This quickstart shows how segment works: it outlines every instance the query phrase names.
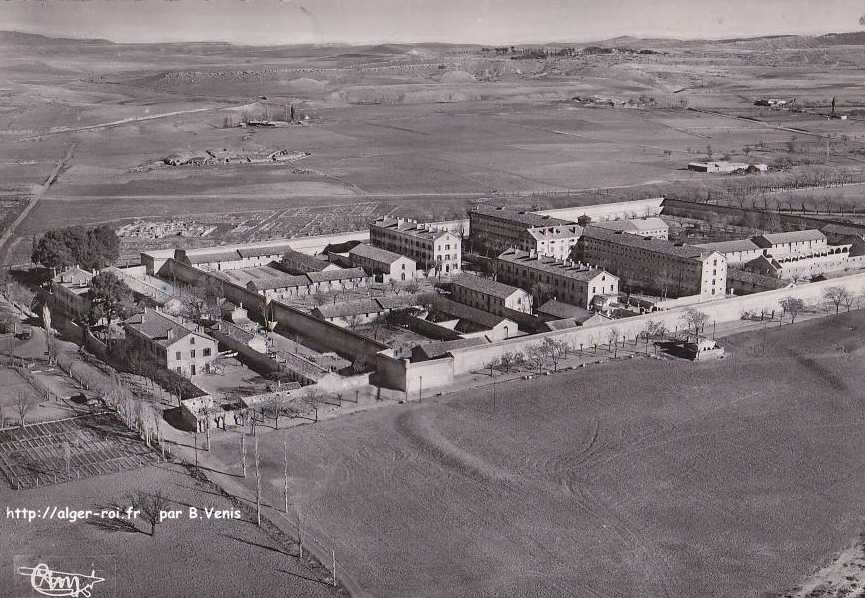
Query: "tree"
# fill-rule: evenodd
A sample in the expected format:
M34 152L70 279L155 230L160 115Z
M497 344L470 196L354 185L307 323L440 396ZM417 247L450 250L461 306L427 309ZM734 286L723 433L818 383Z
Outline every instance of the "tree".
M850 294L845 287L833 286L828 288L824 292L824 299L834 304L836 311L836 315L838 315L840 310L840 306L844 303Z
M505 352L507 353L502 354L499 360L500 365L505 372L509 373L514 366L516 362L516 358L514 353L510 352Z
M261 527L261 481L260 458L258 434L254 434L254 461L256 481L256 513L257 525Z
M490 376L493 377L495 368L499 367L500 363L498 359L494 359L484 364L484 369L488 369L490 372Z
M127 313L132 299L132 291L126 284L111 272L100 272L91 279L90 286L91 314L91 322L97 322L104 317L110 333L111 322L122 317Z
M62 229L49 231L38 240L31 254L31 259L33 263L41 264L46 267L55 269L68 267L76 263L77 257L74 244L70 243L69 236L69 229Z
M651 320L647 323L645 333L646 338L651 339L661 338L665 336L666 332L665 325L661 322Z
M32 310L35 294L30 289L16 281L7 283L5 291L6 297L13 302L26 307Z
M360 314L349 314L344 318L350 329L353 330L357 329L363 322L363 316Z
M156 526L161 523L160 516L167 506L168 501L159 489L158 490L152 493L141 491L134 493L129 499L130 506L137 510L141 511L142 518L150 524L150 537L154 536Z
M526 352L526 356L528 360L535 368L538 374L540 374L544 364L545 350L539 343L538 345L534 345L528 348Z
M592 218L586 214L582 214L584 215L579 216L577 220L578 225L582 227L586 227L587 226L592 222Z
M19 418L21 427L24 428L26 423L26 417L28 413L37 403L36 399L31 395L25 392L20 391L16 393L14 406Z
M541 346L552 363L555 371L557 371L558 365L563 358L567 356L568 351L568 347L565 342L549 338L545 338L541 345Z
M0 314L0 333L11 333L15 332L18 322L18 318L8 313Z
M790 296L782 299L779 302L784 313L789 315L791 319L791 324L794 323L797 316L804 308L804 303L802 299L797 297Z
M696 309L690 308L683 314L682 318L689 330L693 327L695 337L698 337L707 322L709 318L707 314Z
M848 292L844 298L843 301L848 313L850 311L853 305L856 300L856 297L852 293Z
M88 231L86 237L87 240L84 249L80 254L79 261L83 268L94 270L101 269L110 265L118 259L120 248L120 242L113 228L107 225L101 225Z
M415 294L420 290L420 286L418 282L414 280L410 280L404 287L407 293L411 294Z
M48 231L36 243L31 255L31 260L50 268L61 268L77 264L88 270L101 269L116 261L119 256L120 242L115 232L110 226L102 225L89 230L76 226Z

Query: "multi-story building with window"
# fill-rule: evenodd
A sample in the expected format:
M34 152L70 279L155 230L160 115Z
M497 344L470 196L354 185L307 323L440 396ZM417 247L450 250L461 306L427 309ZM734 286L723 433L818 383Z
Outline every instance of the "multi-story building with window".
M363 268L366 273L379 279L380 282L395 281L405 281L412 280L416 275L416 261L408 257L377 247L361 243L349 251L349 258L354 265Z
M767 250L768 254L776 258L781 258L793 255L813 255L827 250L828 241L826 236L819 229L806 230L781 233L768 233L751 238L753 242L761 248Z
M461 238L445 228L439 229L433 226L406 219L383 217L370 224L370 241L373 246L403 255L415 260L418 268L427 272L434 271L438 274L452 274L461 272Z
M556 299L586 309L591 309L596 303L595 298L618 297L619 287L619 279L607 271L569 260L560 260L530 252L510 249L499 255L496 261L496 274L499 281L520 287L533 293L536 299L542 303L549 299Z
M208 335L198 331L195 326L184 323L162 312L147 309L143 312L135 315L124 321L127 341L140 350L147 359L187 377L203 373L208 369L209 364L218 358L217 341Z
M534 251L539 254L562 259L567 258L580 237L582 227L573 222L531 212L488 206L478 206L468 212L470 223L470 237L474 251L487 251L497 254L512 247L527 252Z
M735 240L715 242L695 245L693 246L709 251L716 251L724 256L728 265L741 264L751 261L765 254L765 250L750 239L743 239L739 240Z
M507 309L531 314L532 308L532 296L523 289L474 275L465 274L457 279L452 284L452 299L460 303L498 315L507 316Z
M612 231L594 226L586 226L574 254L575 259L603 268L619 277L623 289L651 292L664 297L678 297L699 295L702 300L725 297L726 291L726 260L723 255L715 251L659 239L647 238L618 231Z

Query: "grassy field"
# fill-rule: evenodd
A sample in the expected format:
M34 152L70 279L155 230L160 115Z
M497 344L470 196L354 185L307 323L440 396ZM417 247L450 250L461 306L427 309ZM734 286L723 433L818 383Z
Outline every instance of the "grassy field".
M226 215L255 211L270 224L267 234L284 235L357 226L359 218L325 219L305 208L336 209L356 201L376 204L367 214L395 213L425 219L461 216L474 198L494 194L506 202L513 195L692 180L685 164L708 155L742 159L747 145L754 160L769 161L789 156L785 146L792 140L808 150L792 159L820 160L821 136L834 135L831 165L861 166L865 120L831 121L820 115L835 96L842 112L865 106L859 83L865 66L860 55L833 39L796 38L726 42L630 41L663 53L647 55L600 55L542 61L516 61L490 56L473 47L391 45L352 49L300 47L256 49L219 44L189 46L181 53L175 45L121 45L5 34L0 35L0 65L7 73L0 91L0 177L9 189L42 183L56 161L75 143L73 159L20 230L26 236L63 224L124 223L133 218L167 219L187 215L215 225ZM153 169L147 166L174 152L224 148L239 152L286 149L311 153L296 165ZM237 121L241 115L281 117L287 104L295 104L306 126L254 130L223 127L226 116ZM795 96L810 114L755 108L754 98ZM638 108L591 108L573 100L578 96L637 102ZM29 237L15 247L16 258L26 259ZM75 130L125 120L122 125ZM708 111L683 110L684 105Z
M865 456L862 357L865 314L854 312L837 318L725 338L729 358L715 363L632 361L499 387L494 408L489 389L469 391L298 429L288 433L292 503L302 511L308 533L333 540L345 569L371 596L688 596L729 597L782 595L856 539L862 530ZM282 432L263 435L265 484L270 500L279 505L282 468ZM234 442L216 447L228 472L237 467Z
M38 509L49 507L99 510L117 505L122 511L129 504L127 496L138 491L151 492L161 489L169 500L165 508L182 510L183 518L162 522L151 537L149 524L139 520L134 527L97 518L75 522L37 519L29 522L0 517L0 557L6 565L0 571L0 583L5 597L33 596L26 578L14 574L13 562L32 567L42 561L56 570L88 573L93 562L105 581L94 588L93 596L172 598L179 596L266 596L289 595L323 598L345 595L325 582L323 572L298 559L296 548L282 544L265 534L244 514L241 519L189 519L186 515L189 507L235 510L235 504L189 475L185 469L175 465L163 464L133 471L24 491L0 488L0 499L4 507Z

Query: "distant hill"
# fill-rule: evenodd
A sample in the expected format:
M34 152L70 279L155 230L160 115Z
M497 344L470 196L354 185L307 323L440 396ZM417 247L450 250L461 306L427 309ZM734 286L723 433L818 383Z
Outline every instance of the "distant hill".
M402 55L419 48L431 52L445 52L458 48L470 48L474 44L424 43L414 44L394 43L358 45L342 44L292 44L261 46L252 46L219 41L183 42L121 43L99 38L93 39L58 37L13 31L0 31L0 45L11 45L47 49L68 46L85 47L91 49L110 48L121 49L162 47L172 49L185 49L201 54L220 52L248 52L263 48L283 51L287 56L300 49L333 50L343 50L347 57ZM543 45L567 45L579 47L589 46L631 48L679 48L719 45L758 49L802 49L843 45L865 46L865 31L853 31L812 36L796 35L772 35L712 40L703 39L649 38L625 36L590 42L551 42L547 44L518 44L519 48Z

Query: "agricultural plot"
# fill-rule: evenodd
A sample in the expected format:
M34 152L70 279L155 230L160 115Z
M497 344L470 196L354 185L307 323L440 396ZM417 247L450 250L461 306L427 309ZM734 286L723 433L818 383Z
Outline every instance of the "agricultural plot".
M112 414L99 414L53 422L39 423L0 431L0 470L8 483L15 489L23 489L134 469L158 462L158 454L147 447Z

